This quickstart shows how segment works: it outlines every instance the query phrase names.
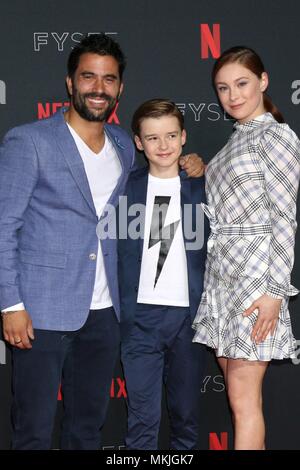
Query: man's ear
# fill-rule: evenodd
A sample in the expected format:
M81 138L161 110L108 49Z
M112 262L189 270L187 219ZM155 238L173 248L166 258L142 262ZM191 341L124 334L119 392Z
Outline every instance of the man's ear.
M186 142L187 134L186 135L186 131L187 130L183 129L181 135L181 143L183 146Z
M135 143L138 150L143 151L144 149L141 141L139 137L140 136L135 135L134 138Z
M66 78L66 84L69 95L72 96L73 92L72 81L70 77L68 75Z

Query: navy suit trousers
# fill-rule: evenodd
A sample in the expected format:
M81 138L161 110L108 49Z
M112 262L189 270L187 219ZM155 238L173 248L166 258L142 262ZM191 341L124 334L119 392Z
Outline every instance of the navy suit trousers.
M77 331L61 331L35 330L35 339L31 350L23 350L13 349L13 402L12 409L13 427L12 448L26 450L50 449L57 404L57 398L60 382L62 385L64 412L62 426L61 449L87 449L92 450L99 449L101 445L101 430L103 426L109 401L109 392L116 360L119 350L119 327L114 310L110 308L90 311L86 323Z
M170 448L180 450L197 448L199 425L199 411L201 395L201 388L204 376L206 353L205 347L198 343L191 343L194 333L191 326L190 308L155 305L137 304L135 315L135 321L130 333L122 342L121 354L128 395L128 431L126 439L126 445L128 449L135 449L154 450L158 448L158 438L161 415L162 386L165 385L170 424Z

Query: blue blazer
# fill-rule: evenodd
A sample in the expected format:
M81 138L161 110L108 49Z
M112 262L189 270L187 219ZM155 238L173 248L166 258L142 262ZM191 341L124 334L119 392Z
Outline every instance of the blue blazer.
M31 317L35 328L54 330L77 330L84 324L88 314L94 286L98 240L96 232L98 221L83 162L63 117L63 109L50 118L15 128L8 132L0 149L0 310L23 301ZM108 202L113 206L117 206L119 195L123 194L129 173L134 165L135 153L133 144L127 133L118 126L105 125L105 131L113 144L121 163L122 172L118 182ZM108 285L115 310L118 317L120 311L117 278L117 240L106 239L101 242Z
M118 266L121 310L121 330L123 337L130 333L130 329L134 322L135 313L140 274L143 246L143 239L141 238L135 240L127 238L118 240ZM191 320L193 320L200 302L202 293L206 254L206 245L209 229L208 219L204 216L204 243L202 249L192 250L186 250L189 290L189 296ZM192 204L192 228L194 232L196 228L196 205L206 201L205 194L205 186L204 177L196 178L188 178L185 172L180 172L181 186L181 204L183 217L184 215L183 204ZM148 167L137 170L131 173L125 191L128 208L131 204L138 203L146 204L147 189L148 181ZM187 240L184 233L185 245L193 240ZM128 217L128 224L129 224L134 217ZM184 216L182 219L182 225L184 228Z

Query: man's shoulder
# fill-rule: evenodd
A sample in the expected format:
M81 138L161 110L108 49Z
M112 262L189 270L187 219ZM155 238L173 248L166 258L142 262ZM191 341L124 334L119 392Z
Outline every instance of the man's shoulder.
M8 131L6 135L7 137L14 136L25 136L43 133L44 132L48 132L50 127L52 126L52 123L56 120L58 116L54 115L47 118L37 120L19 125L12 128Z

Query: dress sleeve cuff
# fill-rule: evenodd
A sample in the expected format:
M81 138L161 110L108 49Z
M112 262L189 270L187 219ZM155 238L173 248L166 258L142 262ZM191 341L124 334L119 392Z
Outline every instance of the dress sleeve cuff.
M295 287L291 285L285 286L278 284L274 282L269 282L267 289L266 294L273 298L278 299L283 299L283 298L297 295L299 292L299 290L295 288Z

